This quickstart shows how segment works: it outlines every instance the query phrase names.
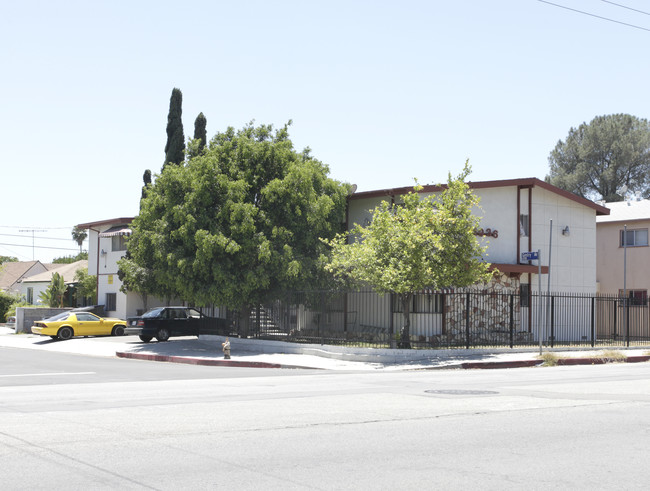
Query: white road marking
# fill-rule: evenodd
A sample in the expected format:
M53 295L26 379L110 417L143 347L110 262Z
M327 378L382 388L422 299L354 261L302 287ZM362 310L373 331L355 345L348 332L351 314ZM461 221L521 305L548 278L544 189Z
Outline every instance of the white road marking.
M97 372L57 372L53 373L44 373L22 374L18 374L0 375L0 378L13 377L19 377L42 376L55 376L78 375L87 375L94 374Z

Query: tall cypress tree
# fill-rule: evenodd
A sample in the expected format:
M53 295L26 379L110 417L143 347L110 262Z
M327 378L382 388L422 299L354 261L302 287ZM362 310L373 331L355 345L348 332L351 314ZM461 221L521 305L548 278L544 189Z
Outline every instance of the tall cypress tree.
M168 163L181 164L184 162L184 155L185 145L183 128L181 116L182 116L182 93L179 88L174 88L171 95L167 126L166 130L167 134L167 142L165 148L165 159L163 169Z
M199 148L198 149L200 154L205 147L207 138L207 132L206 128L207 124L207 120L201 111L197 117L194 123L194 140L200 140Z
M143 178L143 184L141 196L141 199L144 199L146 197L146 193L149 185L152 183L152 179L151 170L148 169L144 171Z

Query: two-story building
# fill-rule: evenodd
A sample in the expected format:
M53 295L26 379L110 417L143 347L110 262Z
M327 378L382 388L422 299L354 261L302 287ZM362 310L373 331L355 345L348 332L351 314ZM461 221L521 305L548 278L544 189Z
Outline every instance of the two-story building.
M89 247L88 256L88 273L97 277L97 298L98 304L103 305L106 315L123 319L140 314L147 308L164 305L163 301L153 297L147 297L145 306L145 299L140 295L133 292L125 293L120 290L122 285L118 275L118 266L117 261L126 254L126 239L132 232L129 226L134 217L123 217L79 224L78 228L88 230Z
M600 293L631 297L636 305L647 305L647 297L650 286L650 278L646 265L650 264L650 253L648 231L650 227L650 200L644 199L633 199L619 202L609 202L604 204L610 211L609 215L597 216L597 278Z
M520 342L538 338L535 328L546 324L546 311L533 306L531 294L538 291L572 293L580 295L595 294L597 290L596 273L596 217L609 215L608 208L558 188L536 178L518 179L467 183L480 200L480 206L473 210L474 215L481 217L479 229L474 232L487 247L484 259L499 271L488 285L476 285L474 291L509 292L517 296L516 306L507 295L492 295L493 300L480 305L467 306L465 297L454 293L454 285L448 285L447 292L429 294L424 292L415 298L411 311L411 331L417 337L435 344L457 344L459 339L467 338L467 329L477 333L487 345L511 334L513 322ZM383 199L398 205L405 194L413 191L413 186L355 193L348 198L348 230L356 223L366 227L372 220L372 211ZM347 319L353 317L356 324L391 332L402 323L395 300L384 296L384 303L393 302L393 306L378 309L391 315L372 318L364 312L359 295L349 295L346 300ZM543 334L543 338L566 339L575 335L574 322L566 321L564 326L557 324L552 334ZM420 192L423 196L443 192L444 186L426 185ZM538 252L542 262L522 260L522 252ZM581 336L588 336L586 319ZM540 306L543 299L535 301Z

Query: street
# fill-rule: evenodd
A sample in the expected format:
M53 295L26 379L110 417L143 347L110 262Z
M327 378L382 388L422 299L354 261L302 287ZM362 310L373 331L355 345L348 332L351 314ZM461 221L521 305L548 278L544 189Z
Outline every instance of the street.
M447 370L384 372L359 372L208 367L169 364L5 348L0 348L0 462L4 489L194 489L217 488L244 489L512 489L569 489L646 488L647 441L650 428L650 364L635 364L494 370Z

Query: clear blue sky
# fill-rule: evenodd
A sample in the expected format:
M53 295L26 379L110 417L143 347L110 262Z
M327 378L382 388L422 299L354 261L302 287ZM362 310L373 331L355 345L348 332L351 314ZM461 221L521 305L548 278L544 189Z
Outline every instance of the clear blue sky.
M183 119L186 138L193 134L193 122L200 111L207 117L209 137L229 126L240 128L250 121L279 126L292 119L291 136L298 150L310 146L314 155L329 166L332 178L356 184L361 191L422 183L442 182L450 171L456 175L469 157L473 181L546 176L548 152L575 126L602 114L629 113L644 118L650 117L648 46L650 42L650 16L598 0L552 0L558 4L648 29L636 29L533 0L325 1L64 1L0 0L0 61L2 172L0 230L0 254L45 261L76 252L69 232L74 224L137 214L143 171L159 172L164 156L166 121L172 87L183 91ZM648 1L618 0L619 4L649 12ZM39 229L33 250L30 229Z

